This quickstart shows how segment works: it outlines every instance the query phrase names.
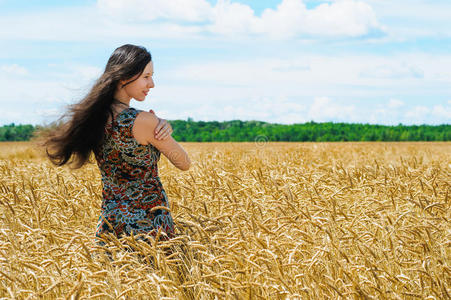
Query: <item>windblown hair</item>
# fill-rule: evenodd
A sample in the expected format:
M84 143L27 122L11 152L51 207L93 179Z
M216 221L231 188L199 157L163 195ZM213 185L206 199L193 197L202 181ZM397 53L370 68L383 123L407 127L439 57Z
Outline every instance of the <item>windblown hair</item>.
M68 110L59 120L67 119L68 121L58 122L62 125L59 125L45 134L45 139L42 144L45 148L45 152L54 165L61 166L67 163L74 164L74 168L79 168L89 161L92 152L97 153L105 138L104 129L109 116L114 117L111 105L114 101L114 94L118 85L121 80L128 80L138 75L135 79L121 86L122 87L137 79L142 73L147 64L151 61L151 55L144 47L127 44L116 49L110 57L105 68L104 72L95 83L87 95L78 103L70 105Z

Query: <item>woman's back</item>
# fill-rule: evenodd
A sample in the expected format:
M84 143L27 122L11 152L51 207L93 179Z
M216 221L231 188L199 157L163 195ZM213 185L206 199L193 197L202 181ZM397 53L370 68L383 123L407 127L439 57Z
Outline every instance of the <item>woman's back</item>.
M96 154L96 158L102 177L103 186L101 212L95 236L100 237L102 233L109 232L113 233L119 237L124 234L151 233L154 237L159 229L169 237L174 236L174 225L169 209L169 202L158 175L158 162L160 158L160 151L151 144L143 145L138 142L133 135L132 129L137 116L142 111L129 107L118 113L112 122L108 122L105 128L105 140ZM158 206L158 209L153 209Z

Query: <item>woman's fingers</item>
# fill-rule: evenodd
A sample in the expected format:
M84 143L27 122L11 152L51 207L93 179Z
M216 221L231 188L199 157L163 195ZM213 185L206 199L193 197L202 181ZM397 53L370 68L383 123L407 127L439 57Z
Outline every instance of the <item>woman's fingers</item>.
M165 130L162 134L157 137L158 140L163 140L167 138L168 134L167 130L166 132Z
M166 122L167 124L167 121L163 119L158 118L159 121L156 127L154 132L156 140L157 138L158 140L160 136L163 131L163 129L165 125ZM155 114L155 112L151 109L148 111L153 114Z
M154 131L156 138L157 136L161 131L164 126L164 122L165 120L159 118L159 121L155 129L155 133Z
M155 133L155 138L159 140L165 139L172 134L173 131L171 125L164 119L159 118L158 117L159 121L155 129L154 135ZM150 108L149 112L155 114L155 112L151 109Z
M161 130L159 134L156 136L158 136L157 139L163 140L170 136L172 132L169 128L168 128Z
M170 124L164 119L160 119L160 121L156 129L156 136L155 134L156 139L160 139L159 140L167 138L167 137L173 133L172 128Z

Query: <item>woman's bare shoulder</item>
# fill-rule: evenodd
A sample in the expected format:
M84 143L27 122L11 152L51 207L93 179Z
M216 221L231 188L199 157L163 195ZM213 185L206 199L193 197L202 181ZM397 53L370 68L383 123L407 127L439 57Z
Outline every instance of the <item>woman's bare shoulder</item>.
M158 118L156 115L146 111L139 111L136 116L134 123L137 128L144 127L148 129L149 127L150 126L156 127L156 126L158 123Z
M154 131L158 123L158 119L156 115L146 111L140 111L136 116L132 130L133 135L138 142L144 145L146 145L152 140L154 136Z

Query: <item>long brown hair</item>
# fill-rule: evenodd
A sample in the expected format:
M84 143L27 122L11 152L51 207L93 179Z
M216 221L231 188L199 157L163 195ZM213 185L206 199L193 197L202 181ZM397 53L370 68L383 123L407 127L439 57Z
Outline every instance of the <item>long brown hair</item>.
M53 129L45 133L44 141L41 145L45 147L45 152L54 165L61 166L67 163L74 165L74 168L80 168L88 161L92 152L97 153L99 146L104 142L104 128L109 116L114 117L111 106L114 101L114 94L118 85L121 80L128 80L138 75L136 79L126 83L125 85L137 79L142 73L147 64L151 61L151 55L144 47L127 44L116 49L110 57L105 68L104 72L95 83L87 95L78 103L69 105L68 111L59 118L60 125ZM68 119L68 121L60 121L64 119Z

